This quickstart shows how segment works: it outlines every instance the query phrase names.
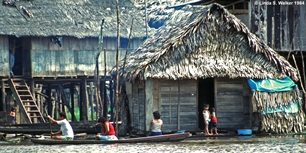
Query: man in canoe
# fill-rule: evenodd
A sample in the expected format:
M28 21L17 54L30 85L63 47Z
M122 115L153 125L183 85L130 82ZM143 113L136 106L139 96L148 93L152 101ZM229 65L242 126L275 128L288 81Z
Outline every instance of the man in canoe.
M98 122L101 126L101 132L103 133L98 133L96 136L96 140L107 140L105 141L112 140L118 140L118 138L116 137L114 128L112 124L104 117L100 117L98 120Z
M51 132L51 137L52 135L54 139L63 140L73 140L74 136L74 133L72 128L70 124L66 118L66 114L64 112L60 112L62 113L59 113L59 121L54 120L51 116L48 115L47 118L54 123L58 124L62 127L60 127L60 131L56 132ZM59 135L60 134L62 135Z

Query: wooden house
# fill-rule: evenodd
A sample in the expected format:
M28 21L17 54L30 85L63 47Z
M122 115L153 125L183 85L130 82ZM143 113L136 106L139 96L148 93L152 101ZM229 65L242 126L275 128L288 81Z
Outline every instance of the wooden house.
M4 0L0 6L0 64L2 65L0 69L0 77L2 80L1 110L11 109L6 104L6 82L10 76L9 65L9 50L15 43L15 61L13 69L16 78L24 79L31 89L32 94L35 90L37 84L43 85L43 89L50 89L48 95L52 96L50 92L54 85L63 85L67 84L88 86L94 79L97 54L102 51L98 59L99 71L100 76L109 71L115 65L116 61L115 57L117 46L117 25L116 2L112 0L58 0L54 1L36 0L32 1L24 0ZM120 53L119 58L122 59L125 55L126 48L130 51L138 47L143 41L146 36L151 33L150 28L146 28L143 16L134 6L129 0L120 1L119 7L120 19ZM102 20L104 21L102 32L103 38L102 46L99 45L99 39ZM80 103L87 103L88 97L84 91L83 98ZM128 47L128 42L130 31L131 33L130 42ZM107 73L107 80L111 79ZM132 27L132 19L134 23Z
M301 87L306 88L305 59L304 60L306 49L306 36L305 38L306 28L305 26L306 22L306 6L305 1L283 1L279 0L273 1L268 1L264 5L262 1L250 0L249 4L250 28L253 33L262 40L270 47L285 57L291 63L300 70L301 78L299 85Z
M225 129L251 128L254 126L253 121L252 103L253 95L246 78L260 79L271 78L281 78L288 76L294 80L298 80L297 70L290 65L288 61L277 53L252 33L242 22L220 5L215 3L207 6L186 6L180 10L175 11L169 18L163 26L162 26L138 48L131 53L127 58L127 62L123 70L123 64L120 65L119 73L123 80L127 82L126 89L129 105L131 122L132 126L142 130L148 131L149 122L152 118L152 112L157 110L161 112L161 117L164 122L163 130L186 130L195 131L204 127L202 114L203 108L203 104L208 104L212 107L216 108L218 119L218 128Z

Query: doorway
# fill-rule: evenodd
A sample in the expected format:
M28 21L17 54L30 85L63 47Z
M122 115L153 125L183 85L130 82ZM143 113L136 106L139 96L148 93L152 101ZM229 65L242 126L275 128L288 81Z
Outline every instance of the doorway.
M22 65L22 60L23 56L22 51L21 38L18 38L14 36L10 36L9 39L9 53L13 55L13 59L12 60L10 56L10 65L12 64L13 67L12 68L13 75L22 75L22 71L23 69Z
M198 120L199 125L198 129L203 130L204 130L204 125L202 112L203 110L203 105L205 104L209 104L210 112L211 110L211 108L215 107L214 99L215 101L214 92L214 78L207 78L205 79L199 79L198 82L198 116L199 122Z

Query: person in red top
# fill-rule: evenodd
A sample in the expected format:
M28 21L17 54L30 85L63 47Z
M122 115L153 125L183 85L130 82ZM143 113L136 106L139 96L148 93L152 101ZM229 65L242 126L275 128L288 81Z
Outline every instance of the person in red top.
M215 134L218 134L217 129L217 119L215 109L216 108L212 108L212 111L210 115L211 122L210 123L210 133L213 134L213 129L215 132Z
M96 136L96 140L118 140L118 138L116 137L114 128L112 124L104 117L100 117L98 120L98 122L101 126L101 129L102 133L98 133Z

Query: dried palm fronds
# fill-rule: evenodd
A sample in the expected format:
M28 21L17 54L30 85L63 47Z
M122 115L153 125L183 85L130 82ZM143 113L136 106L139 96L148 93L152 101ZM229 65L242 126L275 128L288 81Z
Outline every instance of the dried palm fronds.
M289 62L260 40L253 34L249 30L243 23L219 4L212 4L207 6L189 6L174 12L169 18L165 25L161 27L137 49L130 54L127 58L128 63L125 66L125 72L121 71L122 65L120 63L119 75L127 81L133 82L137 80L144 80L147 78L170 79L192 79L214 77L245 78L256 78L260 79L267 78L282 78L287 75L294 80L298 80L297 74L297 70L289 64ZM114 68L111 73L115 72Z
M252 103L253 108L254 106L256 107L252 112L256 111L260 114L261 122L261 131L277 133L288 133L292 131L296 133L302 132L304 128L304 113L301 106L302 102L300 97L298 88L296 87L295 89L290 91L284 92L276 92L272 93L253 91ZM295 113L277 112L265 114L262 112L266 112L267 109L272 109L272 110L278 107L285 107L289 105L290 104L295 104L293 103L297 103L299 108L297 112Z

